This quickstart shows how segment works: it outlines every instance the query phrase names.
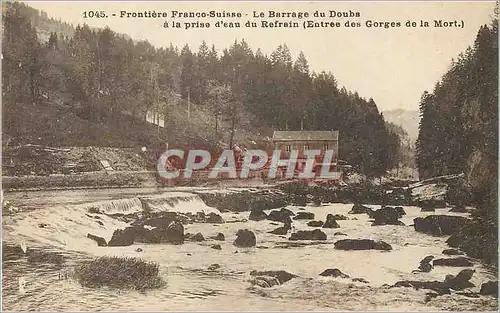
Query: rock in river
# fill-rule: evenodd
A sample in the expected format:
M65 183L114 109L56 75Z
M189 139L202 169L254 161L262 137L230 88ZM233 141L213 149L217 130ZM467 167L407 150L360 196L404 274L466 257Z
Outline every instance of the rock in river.
M456 258L446 258L436 259L433 261L433 265L436 266L440 266L459 267L469 267L473 266L473 264L468 258L464 257L458 257Z
M323 228L340 228L340 226L337 222L335 216L331 214L328 214L326 220L327 221L323 224Z
M418 217L414 219L414 225L415 231L438 235L451 235L458 232L470 222L467 218L458 216L438 215L430 215L424 218Z
M349 214L368 214L372 212L372 209L368 207L362 205L358 203L355 203L352 208L348 213Z
M442 251L442 254L447 255L463 255L464 253L456 249L446 249Z
M335 249L342 250L379 250L388 251L392 250L392 246L389 244L382 241L376 241L368 239L344 239L338 241L334 243Z
M490 281L485 283L484 282L481 286L480 293L482 295L489 295L493 296L498 297L498 281Z
M308 226L313 227L322 227L324 223L323 221L309 221L307 224Z
M270 212L267 218L268 220L285 223L290 223L290 225L292 221L290 217L290 216L294 213L289 210L283 208L280 210L274 210Z
M296 216L292 219L297 220L315 219L313 218L315 217L314 213L308 212L298 212Z
M89 232L87 235L87 238L94 240L97 244L99 246L107 246L106 240L104 238L90 234Z
M312 231L299 231L295 233L292 233L290 238L288 239L291 240L325 240L327 239L327 235L319 229L316 229Z
M336 268L332 269L327 269L318 275L323 276L335 277L346 278L350 278L350 276L341 272L339 269Z
M238 247L252 247L256 245L256 238L255 234L251 231L247 229L241 229L236 233L237 237L233 244Z
M257 271L253 270L250 274L253 278L252 283L261 287L268 288L276 285L280 285L296 277L297 276L282 270L276 271Z

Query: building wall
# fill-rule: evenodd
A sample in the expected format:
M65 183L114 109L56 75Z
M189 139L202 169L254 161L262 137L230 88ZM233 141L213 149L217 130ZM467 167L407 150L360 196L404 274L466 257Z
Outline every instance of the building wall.
M338 156L338 141L285 141L281 142L277 140L274 145L274 149L279 150L286 151L295 150L299 150L299 155L304 150L319 150L323 151L328 150L335 150L334 157Z

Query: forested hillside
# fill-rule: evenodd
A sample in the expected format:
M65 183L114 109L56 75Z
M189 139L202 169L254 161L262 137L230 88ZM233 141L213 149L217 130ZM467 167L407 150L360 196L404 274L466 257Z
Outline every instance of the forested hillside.
M425 92L422 96L420 106L421 121L419 135L417 143L417 161L421 178L465 172L474 191L476 204L495 221L497 220L498 129L498 21L496 17L491 26L483 25L479 30L473 45L461 54L452 62L448 71L436 85L432 92Z
M258 49L251 49L243 38L223 50L204 42L198 47L155 47L145 41L137 42L108 28L95 30L85 25L72 26L51 20L45 15L21 3L3 3L3 69L4 131L9 144L43 143L53 145L81 145L126 146L158 143L167 141L172 145L218 149L230 146L235 142L251 145L265 145L265 137L271 135L273 130L340 130L340 156L357 170L371 176L379 176L397 163L398 135L388 129L373 99L365 99L356 92L344 89L331 73L310 71L306 57L301 53L294 61L286 44L277 44L277 50L266 56ZM146 122L146 115L152 111L165 119L165 128L158 128ZM38 35L50 31L48 38Z

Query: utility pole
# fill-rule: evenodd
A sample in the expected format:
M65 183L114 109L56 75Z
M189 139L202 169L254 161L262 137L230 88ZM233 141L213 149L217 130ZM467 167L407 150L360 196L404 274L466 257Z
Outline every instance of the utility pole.
M190 121L190 112L191 108L189 107L191 107L190 100L190 87L188 87L188 100L187 98L188 104L188 109L187 111L188 121Z

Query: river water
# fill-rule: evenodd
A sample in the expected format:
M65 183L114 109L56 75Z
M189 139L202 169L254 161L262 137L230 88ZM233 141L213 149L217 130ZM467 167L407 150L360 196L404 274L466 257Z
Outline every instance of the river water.
M102 226L93 218L85 214L89 207L97 207L108 213L136 211L142 209L138 195L147 200L154 210L189 212L218 210L206 206L200 198L189 189L170 191L153 191L149 190L94 192L87 191L22 193L6 194L6 198L21 208L21 212L3 218L3 242L12 245L19 245L24 242L28 248L50 249L62 252L68 257L62 268L44 264L31 264L24 258L3 261L3 311L214 311L300 311L304 310L327 311L442 311L451 310L456 311L497 310L497 299L484 296L473 298L454 293L425 301L426 290L386 287L400 280L443 280L447 274L456 275L462 268L436 267L429 273L411 274L424 256L446 257L440 253L447 248L446 237L436 237L415 232L412 226L370 226L367 214L348 215L351 204L326 204L319 207L307 206L305 210L315 213L315 220L325 220L327 213L346 215L351 219L338 221L342 228L322 230L329 236L325 243L291 247L289 238L266 233L280 226L268 221L245 221L250 213L221 213L227 224L190 224L185 226L185 231L191 233L201 232L207 238L222 231L227 241L219 242L208 239L202 242L188 242L179 246L163 244L136 244L126 247L97 247L94 241L86 238L87 232L103 237L108 241L116 228L124 228L127 224L106 216L101 217ZM133 256L160 263L160 274L166 282L165 287L143 293L102 288L96 289L83 288L75 281L64 278L64 274L84 259L103 255ZM392 245L393 251L340 251L334 249L333 242L346 238L364 238L384 241ZM264 288L252 286L249 282L251 270L283 270L299 276L279 286ZM232 245L237 231L243 228L251 229L257 236L257 246L252 248L238 248ZM477 292L482 282L496 279L493 272L476 260L474 267L476 272L471 280L476 286L471 290ZM322 277L318 274L328 268L337 268L351 277L366 279L369 283L354 282L350 279ZM411 225L415 217L435 213L422 213L417 207L405 207L406 214L401 220L407 225ZM304 221L293 221L293 231L311 229ZM435 214L466 215L449 213L447 209L439 209ZM214 250L209 247L216 243L222 245L222 250ZM213 271L207 268L214 263L221 267ZM300 208L290 206L291 211L298 212ZM338 231L347 235L334 235ZM140 247L143 252L135 252ZM20 279L24 288L20 289Z

